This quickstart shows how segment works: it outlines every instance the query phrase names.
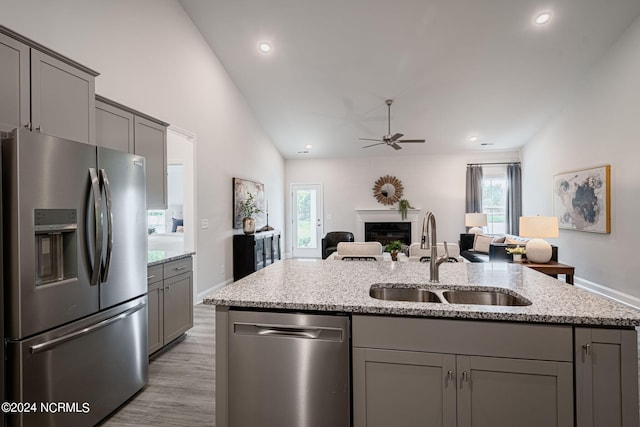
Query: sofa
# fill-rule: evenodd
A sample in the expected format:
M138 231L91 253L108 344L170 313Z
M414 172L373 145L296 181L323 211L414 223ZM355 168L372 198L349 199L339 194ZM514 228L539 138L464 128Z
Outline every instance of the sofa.
M525 246L529 239L518 236L507 234L494 236L490 236L479 234L461 234L460 239L460 255L470 262L509 262L513 260L513 255L508 253L505 249L520 246ZM551 244L552 250L551 260L558 262L558 247ZM527 258L525 253L522 258Z

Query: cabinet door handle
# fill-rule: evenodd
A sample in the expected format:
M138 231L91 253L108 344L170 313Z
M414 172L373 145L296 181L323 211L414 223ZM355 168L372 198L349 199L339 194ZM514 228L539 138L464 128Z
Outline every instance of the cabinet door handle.
M155 275L149 275L148 277L147 275L147 280L151 279L155 277Z
M448 370L447 375L447 377L449 381L453 381L453 372L452 370Z
M185 266L179 266L181 267L176 267L175 270L182 270L188 268Z
M585 350L585 354L589 356L590 354L591 356L591 344L587 343L588 344L583 345L583 349Z
M31 122L27 122L29 123L25 124L24 128L30 130L32 130L32 124Z
M469 376L467 371L463 371L462 376L462 381L467 382L468 380L468 376Z
M37 126L35 130L38 132L42 132L43 131L41 126Z

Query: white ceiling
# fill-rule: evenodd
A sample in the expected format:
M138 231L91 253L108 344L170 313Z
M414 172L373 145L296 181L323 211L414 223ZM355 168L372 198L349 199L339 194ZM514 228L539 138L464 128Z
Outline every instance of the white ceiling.
M179 0L247 100L262 127L286 159L448 153L463 150L515 150L529 140L575 90L583 77L640 14L640 0L226 0ZM386 98L395 100L391 110L391 133L400 132L410 139L425 138L426 144L406 144L400 152L383 145L365 149L357 137L380 138L387 133ZM535 16L544 9L552 12L552 19L545 27L532 23ZM269 55L258 52L258 41L267 41L274 46ZM300 154L306 144L314 145L309 154ZM469 142L470 135L478 135L478 142Z

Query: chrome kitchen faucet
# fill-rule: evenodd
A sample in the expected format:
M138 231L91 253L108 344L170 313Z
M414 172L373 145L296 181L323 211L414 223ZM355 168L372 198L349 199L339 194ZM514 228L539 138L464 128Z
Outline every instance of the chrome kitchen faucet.
M432 283L439 283L439 266L449 258L448 249L446 241L444 243L445 255L438 257L437 252L436 221L435 216L432 212L426 212L424 216L421 243L421 249L430 249L430 277L429 281Z

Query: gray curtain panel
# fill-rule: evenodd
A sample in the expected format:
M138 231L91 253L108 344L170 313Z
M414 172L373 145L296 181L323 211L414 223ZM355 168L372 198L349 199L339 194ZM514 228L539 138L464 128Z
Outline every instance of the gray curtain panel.
M482 213L482 189L483 171L481 165L468 165L466 173L466 213Z
M519 219L522 214L522 188L521 169L520 164L509 164L507 167L507 189L506 212L507 233L517 235L519 235Z

